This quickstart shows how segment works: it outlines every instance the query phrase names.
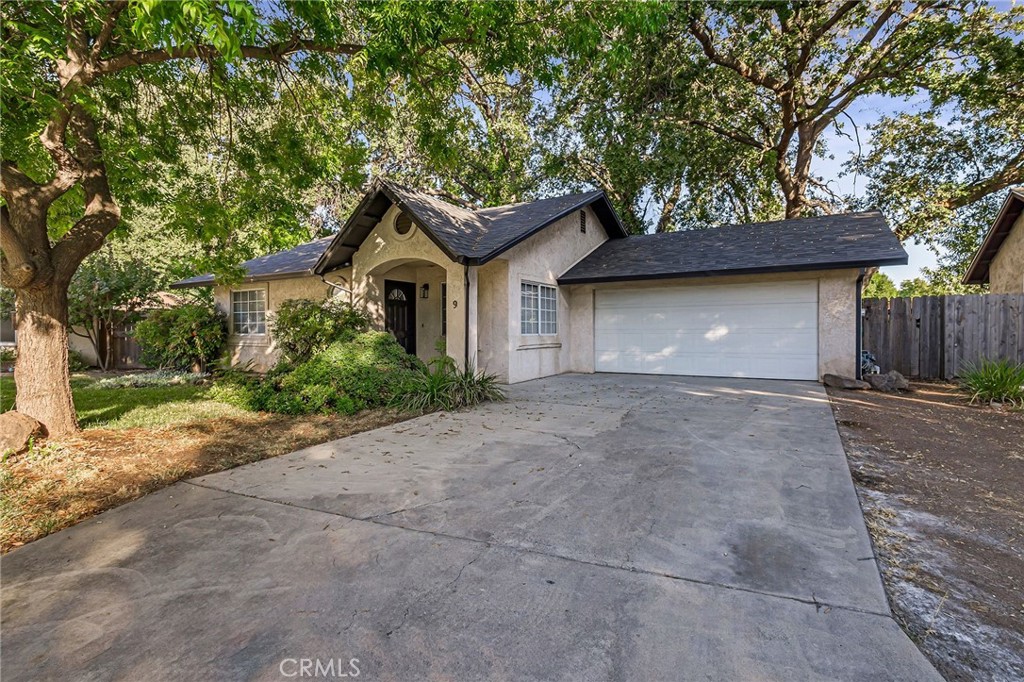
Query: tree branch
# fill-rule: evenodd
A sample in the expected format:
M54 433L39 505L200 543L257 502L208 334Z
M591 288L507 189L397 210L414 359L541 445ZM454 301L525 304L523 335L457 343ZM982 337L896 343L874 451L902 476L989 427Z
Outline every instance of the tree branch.
M95 61L99 56L101 52L108 42L116 25L117 20L120 15L128 5L127 0L120 0L110 3L110 10L94 42L90 52L90 61Z
M692 19L689 24L690 33L698 40L706 57L714 63L732 70L745 80L769 89L777 93L782 92L785 88L785 84L761 70L753 67L737 57L721 53L716 47L707 27L695 19Z
M212 59L223 55L212 45L195 45L160 49L130 51L99 62L97 72L101 74L108 74L132 67L183 59ZM363 45L353 44L328 45L309 40L297 39L261 46L244 45L240 49L240 55L244 58L278 61L299 52L312 52L342 55L354 55L363 49Z

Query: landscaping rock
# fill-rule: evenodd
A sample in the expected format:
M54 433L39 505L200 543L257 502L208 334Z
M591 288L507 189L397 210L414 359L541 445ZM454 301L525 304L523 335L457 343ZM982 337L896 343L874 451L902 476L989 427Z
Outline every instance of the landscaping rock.
M884 374L873 374L865 376L865 379L873 389L885 392L904 391L908 391L910 387L909 383L903 375L894 370Z
M13 411L0 414L0 454L13 452L18 454L28 448L30 438L43 433L42 424L29 416Z
M872 387L870 383L852 378L834 374L825 374L822 379L825 386L836 388L851 390L866 390Z

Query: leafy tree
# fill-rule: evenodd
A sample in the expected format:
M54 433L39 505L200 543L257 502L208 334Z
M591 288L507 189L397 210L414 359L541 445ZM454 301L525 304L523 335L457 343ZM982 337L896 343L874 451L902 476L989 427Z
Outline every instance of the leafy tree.
M922 269L922 277L918 277L902 282L899 288L898 296L903 297L932 296L958 294L968 294L981 293L985 290L981 287L970 285L963 285L960 281L960 276L949 269L940 267L935 269L927 268Z
M118 329L141 319L142 311L158 302L155 293L158 287L158 274L146 261L141 259L118 259L107 249L92 255L85 260L73 277L68 292L70 325L80 327L84 332L73 332L88 338L93 347L101 369L108 370L113 366L115 347L114 334Z
M913 236L951 250L950 267L963 267L977 245L979 236L990 224L1006 187L1024 182L1024 41L1024 7L1017 5L1002 13L984 12L969 26L969 49L960 61L961 68L918 75L918 84L925 89L931 101L928 108L885 117L870 128L872 139L871 151L853 166L869 176L868 202L884 209L897 225L901 237Z
M340 184L362 179L363 142L346 103L369 81L422 104L444 103L458 87L462 55L487 73L514 71L519 62L545 59L531 50L542 30L527 3L466 3L456 11L444 3L257 2L253 0L160 2L80 0L60 4L22 0L0 4L3 38L0 48L2 174L0 178L0 276L16 292L19 335L17 409L42 421L53 436L77 429L67 367L68 286L80 264L138 207L169 203L190 220L168 222L193 242L230 247L237 227L265 214L261 229L270 234L298 230L297 205L289 200L332 178ZM158 181L169 174L179 178L174 195Z
M897 288L891 278L885 274L880 272L875 272L871 277L867 285L863 291L863 298L894 298L899 295Z
M589 50L583 47L573 68L593 74L582 88L572 90L564 106L574 116L597 122L594 136L585 124L581 130L582 157L602 160L589 171L600 185L621 182L621 191L612 197L640 217L651 198L663 197L662 214L674 206L678 179L692 184L686 198L710 207L734 207L735 213L759 216L778 207L786 218L835 210L846 202L814 169L816 160L829 153L824 138L829 130L851 135L850 108L870 96L904 97L924 88L938 87L947 77L974 72L975 60L998 35L1006 15L986 4L889 1L883 2L747 3L707 2L613 5L603 13L586 6L581 13L592 18L589 29L600 37ZM624 149L638 149L665 164L653 164L649 183L620 159L619 139ZM740 179L736 185L716 174L724 171ZM593 99L586 99L586 90L597 82Z

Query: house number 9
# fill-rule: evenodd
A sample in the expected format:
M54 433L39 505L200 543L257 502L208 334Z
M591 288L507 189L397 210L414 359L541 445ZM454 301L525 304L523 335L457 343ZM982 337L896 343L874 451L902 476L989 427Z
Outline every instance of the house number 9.
M458 302L457 300L453 300L452 305L453 309L458 307Z

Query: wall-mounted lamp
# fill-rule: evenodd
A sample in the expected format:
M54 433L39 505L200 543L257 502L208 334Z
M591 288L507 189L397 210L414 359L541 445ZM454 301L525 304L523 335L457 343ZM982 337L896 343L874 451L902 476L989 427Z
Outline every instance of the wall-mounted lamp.
M429 299L429 284L425 283L420 287L420 299Z

